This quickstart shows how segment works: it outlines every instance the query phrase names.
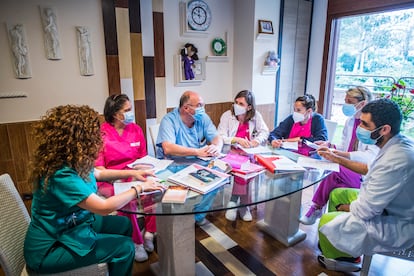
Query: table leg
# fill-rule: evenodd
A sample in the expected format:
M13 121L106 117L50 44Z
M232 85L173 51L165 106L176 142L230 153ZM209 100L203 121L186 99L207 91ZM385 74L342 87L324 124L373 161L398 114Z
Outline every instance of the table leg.
M195 226L194 215L181 215L177 216L157 216L157 251L159 258L159 262L150 265L152 270L156 275L180 275L190 275L192 276L196 274L195 267L195 233L194 228Z
M307 234L299 229L299 222L298 218L300 213L302 191L299 191L293 194L271 201L265 203L265 212L264 219L258 222L257 224L259 228L287 246L291 246L305 239Z

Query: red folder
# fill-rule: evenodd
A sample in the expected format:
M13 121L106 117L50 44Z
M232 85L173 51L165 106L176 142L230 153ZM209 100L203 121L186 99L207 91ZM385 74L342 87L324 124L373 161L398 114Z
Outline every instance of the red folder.
M274 173L276 169L276 167L273 163L274 160L277 160L281 158L277 156L265 156L256 154L254 157L257 163L258 163L264 167L271 172Z
M268 170L273 173L297 172L301 171L305 171L305 169L294 161L285 156L281 155L277 156L278 155L261 155L257 154L254 156L256 161L257 162L263 166Z

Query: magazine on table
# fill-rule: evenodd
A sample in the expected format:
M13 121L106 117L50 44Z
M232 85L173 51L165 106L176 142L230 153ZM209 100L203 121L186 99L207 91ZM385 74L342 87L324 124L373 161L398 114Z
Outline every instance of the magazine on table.
M129 168L136 169L141 169L145 170L149 169L152 170L156 173L167 168L170 164L174 162L173 160L162 159L158 159L147 155L145 156L134 161L134 162L127 165Z
M132 186L136 186L141 184L144 182L140 181L135 181L125 182L117 181L113 183L114 189L114 195L117 195L131 189ZM145 196L150 196L155 199L158 200L159 197L162 196L165 191L166 187L162 187L164 188L158 190L141 192L139 195L140 197Z
M298 172L301 171L305 171L306 169L287 157L282 155L258 155L260 154L254 156L257 162L273 173Z
M229 175L194 163L181 170L174 174L168 177L168 181L188 188L197 192L203 194L207 193L227 183L229 179Z

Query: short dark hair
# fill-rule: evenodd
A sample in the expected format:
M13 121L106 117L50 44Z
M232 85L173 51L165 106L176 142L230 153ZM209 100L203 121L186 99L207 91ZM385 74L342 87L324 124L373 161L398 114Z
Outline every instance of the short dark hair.
M114 116L118 111L122 109L123 105L129 100L128 96L124 94L115 94L117 95L112 95L107 98L105 103L104 110L104 115L105 121L109 123L113 123L115 119Z
M391 126L391 133L394 135L399 134L402 120L402 113L400 107L394 102L390 100L385 98L381 98L368 103L362 108L361 113L371 113L371 119L374 123L377 128L382 126L387 125Z
M190 93L184 92L180 98L179 103L179 108L183 107L187 102L188 104L188 102L190 98Z
M316 111L316 102L314 96L309 94L305 94L305 95L299 97L294 101L297 102L301 102L303 106L307 109L311 108L314 111Z
M243 90L239 92L238 92L234 99L243 98L241 97L245 98L246 102L250 107L251 105L251 110L248 110L246 113L246 121L248 121L252 119L255 115L256 109L254 96L252 92L248 90ZM231 111L234 116L234 109L232 105L231 110Z

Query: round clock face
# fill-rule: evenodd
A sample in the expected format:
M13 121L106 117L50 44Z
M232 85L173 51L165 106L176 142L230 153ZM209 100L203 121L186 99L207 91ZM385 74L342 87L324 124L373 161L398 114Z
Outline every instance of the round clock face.
M204 31L208 29L211 23L211 12L208 6L204 1L198 0L194 0L190 2L189 1L187 8L187 20L188 24L191 28L191 29L199 31Z
M214 54L219 56L224 54L226 50L226 45L223 39L219 38L215 38L212 42L212 47Z

